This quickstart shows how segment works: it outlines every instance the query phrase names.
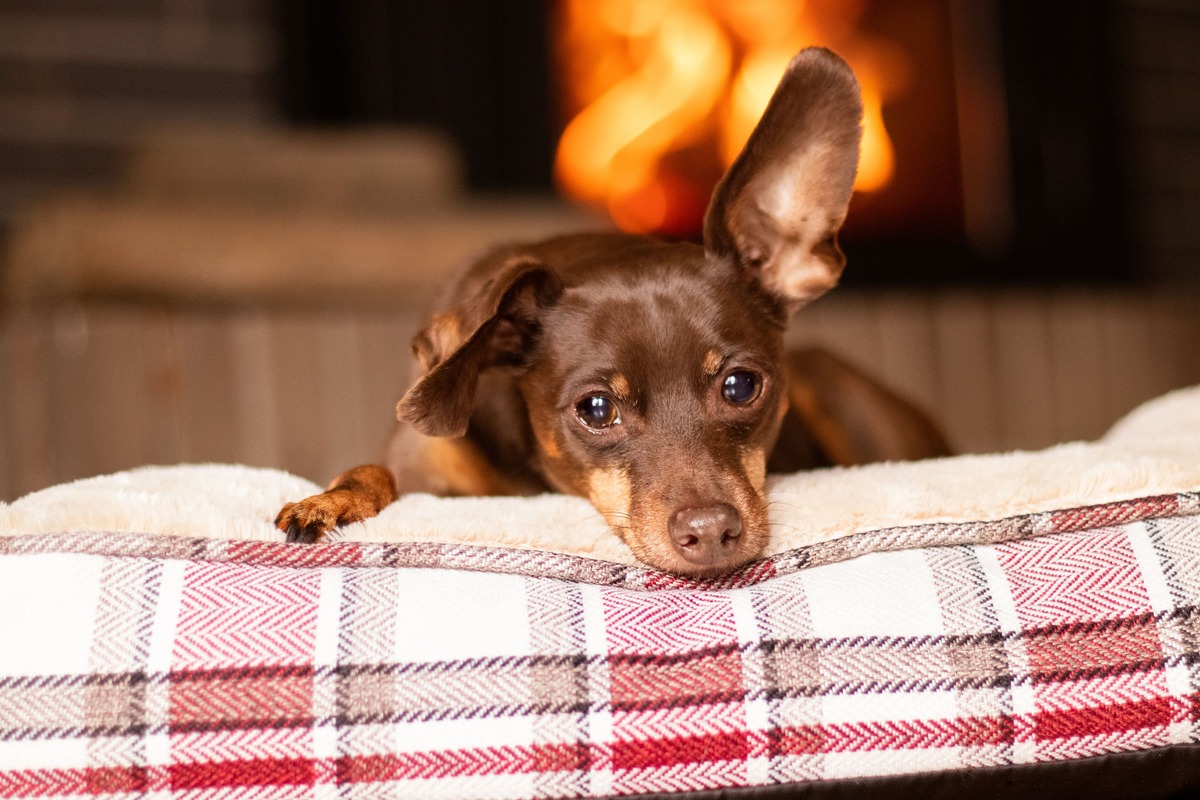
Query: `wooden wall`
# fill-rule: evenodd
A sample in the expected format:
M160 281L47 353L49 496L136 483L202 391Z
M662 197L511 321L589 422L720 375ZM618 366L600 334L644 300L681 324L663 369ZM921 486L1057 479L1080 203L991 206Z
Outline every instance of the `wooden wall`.
M410 368L409 341L420 320L417 315L378 311L304 313L276 310L177 311L134 306L68 305L50 313L0 316L0 500L59 482L151 463L232 462L283 468L321 483L351 465L379 456ZM941 419L956 449L966 452L1040 448L1057 442L1097 437L1130 408L1169 389L1200 383L1200 305L1191 295L1074 290L1047 292L836 293L797 315L791 334L794 341L822 343L916 399Z
M0 232L41 196L66 188L104 188L120 177L133 146L148 132L166 124L176 126L262 122L276 117L278 44L272 0L6 0L0 4Z
M1194 280L1200 269L1200 47L1200 4L1193 2L1163 2L1159 0L1121 0L1116 4L1117 24L1115 43L1117 82L1122 112L1120 133L1128 164L1113 167L1124 170L1127 187L1125 201L1133 253L1143 274L1166 280Z

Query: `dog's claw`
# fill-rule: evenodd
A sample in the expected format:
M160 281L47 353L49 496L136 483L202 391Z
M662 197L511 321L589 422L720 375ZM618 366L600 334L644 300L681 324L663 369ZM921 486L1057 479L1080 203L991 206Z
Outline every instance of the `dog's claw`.
M319 532L312 526L300 527L293 523L288 525L285 536L285 541L291 543L316 543L320 538Z
M330 533L341 526L360 519L344 507L341 502L342 498L326 493L307 498L301 501L285 505L276 517L274 523L275 527L284 534L286 543L312 544L328 541Z

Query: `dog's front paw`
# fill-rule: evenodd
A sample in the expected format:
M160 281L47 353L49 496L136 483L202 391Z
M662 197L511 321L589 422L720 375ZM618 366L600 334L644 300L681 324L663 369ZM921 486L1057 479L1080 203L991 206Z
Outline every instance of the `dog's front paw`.
M287 542L312 543L323 541L336 525L336 516L331 514L326 503L321 502L323 497L319 495L300 501L286 504L277 515L274 522L276 528L284 532Z
M315 543L327 541L332 531L341 526L364 519L374 512L366 513L358 499L341 492L328 492L285 505L275 519L275 526L286 534L286 542L305 543Z

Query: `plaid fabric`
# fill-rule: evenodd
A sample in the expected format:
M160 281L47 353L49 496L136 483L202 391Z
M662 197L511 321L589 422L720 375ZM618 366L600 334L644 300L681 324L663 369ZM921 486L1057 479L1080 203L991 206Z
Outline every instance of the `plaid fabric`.
M219 790L221 797L360 797L584 797L744 786L1060 760L1200 741L1200 496L1188 494L994 522L877 532L772 558L720 583L694 584L654 572L537 553L439 545L289 545L72 533L0 541L0 797L98 796Z

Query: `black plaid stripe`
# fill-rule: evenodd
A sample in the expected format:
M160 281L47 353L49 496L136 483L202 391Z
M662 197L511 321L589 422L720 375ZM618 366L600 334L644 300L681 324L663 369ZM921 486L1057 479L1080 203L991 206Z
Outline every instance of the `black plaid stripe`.
M396 651L395 633L398 610L393 600L397 581L402 572L392 569L369 568L344 570L343 575L339 619L338 663L346 665L386 663L392 659Z
M161 562L143 559L110 559L105 560L101 578L100 597L95 614L92 645L89 660L90 669L97 672L113 672L143 670L147 664L150 631L158 598L161 578Z
M168 692L165 676L147 674L151 634L156 609L160 599L162 562L156 559L109 559L104 562L93 628L89 667L93 675L109 674L115 679L107 685L94 687L85 697L84 719L89 727L107 728L109 735L89 735L87 743L90 758L96 763L112 766L134 766L144 762L146 736L164 721L151 713L151 696Z
M1146 529L1164 573L1173 601L1180 606L1200 606L1200 540L1195 536L1196 520L1189 518L1147 520Z

